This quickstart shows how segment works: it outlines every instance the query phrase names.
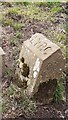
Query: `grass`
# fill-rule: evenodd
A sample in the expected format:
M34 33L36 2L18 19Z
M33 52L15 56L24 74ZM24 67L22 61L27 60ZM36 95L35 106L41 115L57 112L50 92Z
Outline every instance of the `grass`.
M8 112L7 111L9 107L8 100L7 99L3 99L2 106L2 113Z
M63 96L64 88L63 83L64 77L62 75L59 79L58 81L57 79L57 83L54 93L53 98L54 102L55 102L59 103L62 99L63 101Z
M17 15L19 12L19 8L17 7L12 7L14 8L10 8L8 11L9 14L12 14Z
M11 19L4 19L2 22L2 23L4 26L8 26L12 27L13 23L13 20Z
M4 92L3 90L3 95L4 97L2 103L2 112L5 113L10 109L10 99L11 101L10 97L14 94L15 90L13 86L11 84L9 88L8 86L7 90L6 88Z
M5 68L4 76L9 76L10 77L12 73L12 70L7 68Z
M34 19L32 18L36 19L40 20L41 19L41 15L43 15L39 13L41 12L37 6L37 8L33 5L31 6L26 7L26 8L23 12L22 10L22 14L26 15L32 19ZM44 14L44 13L43 12L43 14Z
M32 113L36 110L36 103L31 100L25 95L21 92L21 97L20 95L21 99L19 99L18 103L20 106L21 107L25 110L24 111Z
M10 44L12 47L17 45L16 44L17 41L15 37L14 38L10 38Z
M43 31L44 33L47 37L48 38L51 40L52 40L52 42L56 43L61 49L62 52L65 58L66 58L66 43L67 45L66 38L66 34L60 31L60 30L58 29L62 27L60 25L56 27L55 30L49 29L47 29ZM63 26L62 28L64 29ZM52 17L51 16L51 18L52 18Z
M15 31L20 30L24 27L26 26L22 23L15 22L13 19L7 18L8 19L3 18L5 19L2 21L3 26L8 26L13 27L13 28Z
M10 106L9 106L12 102L13 101L15 102L13 104L17 103L17 107L20 106L22 110L23 109L26 113L27 112L33 113L36 109L36 104L32 101L24 94L23 90L21 90L17 87L15 85L11 84L3 93L4 99L3 100L2 109L3 107L2 111L4 112L8 112L6 111L10 109ZM9 98L10 98L10 99L9 100Z
M12 47L13 47L17 45L18 40L16 36L10 36L9 42Z
M21 37L22 39L22 33L19 31L16 32L16 37L20 39Z
M24 9L25 10L21 13L24 14L30 17L31 18L37 19L40 20L46 20L50 19L50 17L54 15L56 13L60 11L62 9L60 7L52 6L54 7L49 9L51 10L45 12L44 10L42 11L43 10L34 4L30 5L29 5ZM41 3L45 5L47 4L45 3ZM39 2L39 4L40 4L40 3Z
M0 15L0 23L3 19L3 16L1 12Z
M53 6L55 7L51 8L51 11L53 14L60 11L62 9L59 7Z
M14 30L18 31L16 30L21 30L22 28L23 27L24 27L22 23L16 23L13 25L11 26L15 29Z
M2 113L2 100L0 100L0 114ZM1 96L2 92L0 95ZM1 99L3 98L0 98Z
M9 39L9 43L12 47L17 46L18 46L18 42L19 43L21 38L23 37L23 32L22 34L20 30L19 32L16 28L15 35L11 35Z
M41 3L43 2L39 3L37 3L31 4L33 3L28 4L28 2L23 2L23 6L22 4L23 7L19 8L19 6L15 6L11 8L8 9L8 13L10 14L17 15L22 14L20 15L25 15L32 19L35 18L33 19L41 20L45 20L43 21L48 20L49 20L52 15L53 17L53 15L61 10L61 6L60 8L59 3L56 3L56 6L55 3L43 3L45 2ZM38 8L40 7L36 5L46 5L43 7L48 6L50 8L48 12L47 10L46 12L40 8ZM57 5L58 5L58 6L57 7ZM52 8L52 6L53 6L53 7Z
M56 5L57 6L61 5L60 4L60 2L36 2L35 4L39 6L40 6L44 7L42 6L52 8Z

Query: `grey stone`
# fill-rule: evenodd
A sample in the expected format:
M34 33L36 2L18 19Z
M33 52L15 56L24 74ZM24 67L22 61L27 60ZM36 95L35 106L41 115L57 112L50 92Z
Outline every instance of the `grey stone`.
M26 91L27 95L32 96L38 91L38 86L41 84L39 83L48 82L49 79L53 79L51 80L59 78L60 74L61 76L63 69L64 71L65 65L65 61L63 57L62 53L59 46L58 46L54 43L49 40L43 35L39 33L37 33L33 35L30 39L25 41L22 46L22 49L21 50L19 60L21 70L22 68L22 64L27 64L26 68L28 72L27 66L29 67L29 71L28 73L27 71L28 75L25 75L25 79L29 78L28 79L27 84L28 88L27 86ZM21 59L24 58L24 62L23 60L24 63L21 64L22 60L21 62Z
M4 56L5 54L1 47L0 48L0 79L2 76L3 69L4 61Z

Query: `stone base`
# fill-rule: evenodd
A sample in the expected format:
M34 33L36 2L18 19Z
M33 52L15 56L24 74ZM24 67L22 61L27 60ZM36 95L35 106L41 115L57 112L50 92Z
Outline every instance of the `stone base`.
M50 103L53 99L53 96L54 92L57 82L57 80L50 80L46 83L47 82L44 82L39 85L38 92L34 94L36 95L33 96L33 100L34 99L38 102L40 102L46 104Z
M19 72L19 77L22 82L23 82L23 86L25 81L26 83L26 94L31 97L36 93L37 93L38 89L38 86L43 83L43 85L45 81L46 83L46 87L48 83L49 85L49 79L53 80L54 79L58 79L62 73L63 69L64 71L65 65L65 61L63 57L62 53L59 47L60 46L58 46L54 43L51 42L53 41L48 40L45 36L39 33L34 34L29 40L28 40L23 43L19 58L19 64L18 66L20 71ZM43 94L45 91L47 95L47 92L48 86L46 90L44 90L42 94ZM52 90L48 91L49 92ZM53 88L53 85L52 86ZM51 89L51 86L50 87Z

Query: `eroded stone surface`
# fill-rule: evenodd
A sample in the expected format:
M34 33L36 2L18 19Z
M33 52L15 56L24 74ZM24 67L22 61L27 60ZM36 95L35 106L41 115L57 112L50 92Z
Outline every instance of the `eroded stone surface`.
M3 55L5 55L5 54L1 47L0 48L0 79L2 76L3 64Z
M20 78L22 81L23 77L22 79L21 75L25 77L25 81L27 81L27 85L28 87L26 89L27 94L31 96L35 94L33 93L36 93L40 84L40 83L47 82L48 82L49 79L55 79L59 77L63 70L65 65L65 61L64 60L60 49L59 46L58 46L54 43L53 43L49 40L43 35L39 33L34 34L29 40L28 40L23 43L22 48L19 59L19 66L21 74L20 73ZM22 70L23 72L25 74L22 74ZM25 68L24 66L25 64Z

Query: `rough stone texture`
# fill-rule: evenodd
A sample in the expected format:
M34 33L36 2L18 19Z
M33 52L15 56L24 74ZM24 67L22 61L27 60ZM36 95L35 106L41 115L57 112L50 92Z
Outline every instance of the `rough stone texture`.
M3 66L4 62L4 58L3 58L5 54L1 47L0 48L0 79L2 76Z
M34 34L29 40L28 40L23 43L22 49L20 55L19 61L20 65L19 63L20 73L20 78L22 82L25 81L27 81L27 85L28 87L26 88L26 92L29 96L33 96L38 90L39 85L44 82L48 82L49 79L55 79L59 77L63 70L65 65L65 61L64 60L60 49L59 46L58 46L54 43L53 43L49 40L43 35L39 33Z

